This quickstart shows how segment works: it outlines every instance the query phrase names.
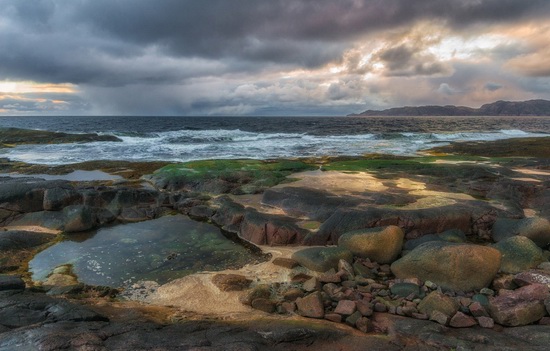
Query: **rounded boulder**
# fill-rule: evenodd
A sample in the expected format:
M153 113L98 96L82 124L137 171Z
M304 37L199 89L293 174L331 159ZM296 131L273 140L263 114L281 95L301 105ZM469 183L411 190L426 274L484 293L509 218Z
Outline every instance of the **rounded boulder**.
M508 273L515 274L536 267L545 260L542 249L539 248L533 241L526 237L522 236L515 236L503 240L493 246L494 247L501 252L502 256L501 266L500 270L504 273Z
M349 263L351 263L353 259L352 253L346 249L338 247L311 247L295 252L291 257L302 266L317 272L325 272L331 269L337 269L340 259L343 259Z
M358 230L346 233L341 236L338 241L338 246L351 251L356 256L364 258L368 258L382 264L392 263L400 254L403 246L404 232L400 227L392 226L372 228L368 229Z
M436 241L423 244L413 250L407 255L396 261L391 266L391 270L398 279L417 278L424 281L431 281L444 288L456 291L468 291L477 290L488 286L500 269L501 253L496 249L491 247L471 244L453 243Z

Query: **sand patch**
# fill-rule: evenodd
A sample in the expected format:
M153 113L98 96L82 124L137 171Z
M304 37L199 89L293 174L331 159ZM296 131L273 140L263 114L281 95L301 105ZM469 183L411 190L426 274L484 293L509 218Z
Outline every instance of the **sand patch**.
M225 292L221 291L210 281L214 275L222 273L229 274L239 274L251 279L254 283L259 282L266 284L289 281L291 270L272 264L271 261L253 265L247 265L240 269L214 272L204 272L191 275L170 282L159 287L155 293L148 297L147 302L152 304L177 307L185 311L207 315L223 316L225 318L236 318L242 314L265 314L242 304L239 299L247 293L246 291L231 291ZM272 259L279 257L289 257L296 251L305 247L272 247L262 246L263 251L272 254Z
M378 179L369 173L365 172L347 173L336 171L325 171L318 170L302 172L290 175L289 178L298 178L296 182L279 184L274 188L289 187L304 187L327 191L339 195L351 195L366 191L385 191L389 189Z

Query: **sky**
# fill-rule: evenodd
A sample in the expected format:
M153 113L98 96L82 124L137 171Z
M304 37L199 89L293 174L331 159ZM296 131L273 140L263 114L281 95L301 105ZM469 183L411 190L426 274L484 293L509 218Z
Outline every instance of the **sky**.
M344 115L368 110L404 106L453 104L474 107L498 100L550 99L550 0L538 0L237 0L0 0L0 115L291 115Z

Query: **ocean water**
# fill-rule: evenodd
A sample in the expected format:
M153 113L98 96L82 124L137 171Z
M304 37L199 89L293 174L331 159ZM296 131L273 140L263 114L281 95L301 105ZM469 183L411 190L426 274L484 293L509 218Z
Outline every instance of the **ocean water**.
M0 157L32 163L51 164L63 164L95 160L184 161L206 159L227 159L238 158L267 159L291 157L358 155L369 153L379 153L399 155L415 155L424 150L457 141L493 140L522 137L541 136L550 136L550 117L229 117L69 117L0 117L0 127L12 127L76 133L95 133L115 135L123 142L103 142L48 145L24 145L8 149L0 149Z

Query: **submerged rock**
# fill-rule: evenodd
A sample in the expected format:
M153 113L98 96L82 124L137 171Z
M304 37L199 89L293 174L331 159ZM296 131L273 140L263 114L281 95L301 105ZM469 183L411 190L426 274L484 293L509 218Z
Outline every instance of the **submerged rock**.
M493 248L479 245L450 243L437 241L423 244L392 264L391 269L397 278L417 278L424 281L431 281L444 288L459 291L469 291L483 288L489 285L497 273L500 267L501 255L499 251Z
M338 241L338 246L349 250L356 256L363 258L368 258L382 264L391 263L400 255L403 244L404 233L398 226L389 226L387 227L374 228L363 230L359 230L346 233L341 236Z

